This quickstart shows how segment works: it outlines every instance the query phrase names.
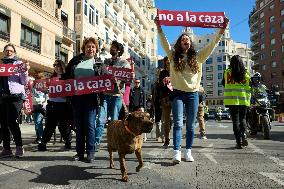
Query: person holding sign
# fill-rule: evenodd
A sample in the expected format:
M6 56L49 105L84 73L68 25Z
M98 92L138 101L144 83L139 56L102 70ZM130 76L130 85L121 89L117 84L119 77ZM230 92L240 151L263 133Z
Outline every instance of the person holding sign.
M174 126L173 129L173 148L174 150L173 163L177 164L181 162L181 145L184 111L186 116L186 149L184 155L185 161L194 162L191 152L194 136L194 129L198 106L198 92L202 75L202 65L210 55L221 38L221 37L224 32L226 27L224 27L218 31L210 43L198 52L194 48L191 36L187 33L183 33L177 40L173 47L171 47L161 28L158 18L159 16L155 20L163 48L167 54L170 62L170 77L164 78L165 82L170 80L173 90L170 94L172 109ZM226 18L226 26L228 22Z
M87 154L87 162L91 163L94 161L95 147L95 137L96 119L98 104L97 93L90 93L92 94L77 95L72 97L71 101L73 109L74 122L76 129L76 150L77 154L74 156L74 160L79 161L84 160L84 156L85 150ZM64 75L64 79L75 79L94 76L97 76L98 74L96 67L96 63L97 59L95 58L99 49L99 44L96 38L91 37L84 39L81 49L83 53L71 59L69 63L66 68L66 72ZM86 143L86 151L85 149L85 142Z
M21 131L19 125L18 119L26 96L24 87L28 81L28 75L29 63L20 61L16 56L16 50L13 44L9 44L4 47L4 57L1 61L1 64L10 65L21 65L23 72L16 72L9 76L0 76L0 121L3 138L3 149L0 154L0 158L9 157L13 155L10 145L10 130L12 134L16 145L16 149L15 156L19 157L23 156L24 152L22 142Z

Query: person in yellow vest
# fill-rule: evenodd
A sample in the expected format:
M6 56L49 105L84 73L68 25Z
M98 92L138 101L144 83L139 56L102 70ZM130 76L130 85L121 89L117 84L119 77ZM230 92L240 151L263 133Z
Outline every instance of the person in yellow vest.
M173 163L178 165L181 161L181 146L183 122L184 112L186 116L186 147L184 155L185 161L190 162L194 162L191 152L194 136L194 130L198 107L199 102L198 97L198 93L202 75L202 65L210 55L220 40L225 29L219 29L213 39L202 49L197 52L194 48L190 34L186 33L181 34L172 48L163 32L158 20L156 18L155 23L156 23L162 46L168 56L170 64L170 77L163 78L167 84L169 79L173 89L170 95L174 126L173 127ZM226 18L226 25L228 21Z
M231 58L229 68L225 70L223 83L224 85L224 102L225 106L229 108L231 114L233 125L233 129L236 140L236 148L240 150L243 146L247 146L248 142L246 136L246 126L247 128L246 119L247 109L250 105L251 92L250 83L250 73L246 69L240 56L239 55L235 55Z

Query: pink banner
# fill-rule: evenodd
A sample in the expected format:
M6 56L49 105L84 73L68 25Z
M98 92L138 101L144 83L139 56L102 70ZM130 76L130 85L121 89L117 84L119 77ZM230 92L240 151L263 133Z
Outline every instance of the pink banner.
M102 75L104 76L86 77L77 79L61 80L51 80L48 85L49 94L49 98L70 96L88 94L93 93L97 93L107 91L112 91L114 88L113 76L111 75Z
M26 71L27 69L26 65L22 64L15 65L9 64L0 64L0 76L9 76L13 75L17 73L22 73Z
M31 114L33 110L32 97L32 95L31 91L32 85L30 81L29 81L27 85L25 86L26 100L23 105L24 111L25 109L26 114Z
M118 79L119 80L125 81L127 83L132 82L133 79L135 75L134 72L134 66L132 66L132 69L124 68L118 68L110 66L108 66L107 69L109 73L110 74L114 77Z
M158 18L160 25L169 26L180 26L193 27L214 28L226 28L227 24L226 18L224 14L224 12L201 12L181 11L160 10L158 10Z

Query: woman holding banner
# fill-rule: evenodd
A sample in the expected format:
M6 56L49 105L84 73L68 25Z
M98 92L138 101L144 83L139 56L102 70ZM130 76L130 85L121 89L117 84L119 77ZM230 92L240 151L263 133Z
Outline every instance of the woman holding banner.
M217 31L216 35L209 44L197 52L194 48L191 36L187 33L183 33L177 40L172 49L164 34L157 17L156 23L161 42L170 62L170 77L165 77L165 83L170 81L174 89L170 94L170 98L172 102L172 109L174 125L173 130L173 148L174 150L173 163L177 164L181 162L181 143L184 111L186 116L186 149L184 154L185 160L190 162L194 161L191 152L194 135L194 129L198 106L198 91L202 75L202 65L210 55L221 38L221 37L224 32L226 27ZM226 25L229 20L225 19Z
M82 95L73 96L71 101L73 109L74 120L76 129L76 149L77 153L74 157L74 160L78 161L82 161L84 159L85 147L85 142L86 144L87 161L91 164L94 160L95 146L95 137L96 119L98 104L97 94L95 93ZM96 56L99 49L99 44L96 38L91 37L84 39L81 49L83 53L75 57L71 60L66 68L66 72L63 79L74 79L78 78L89 77L98 75L96 67Z
M38 150L41 151L46 151L46 145L50 140L55 130L57 125L59 130L62 137L65 142L65 149L69 150L70 148L71 150L71 142L72 136L70 124L70 117L68 114L69 110L69 106L67 101L65 97L58 97L54 98L49 98L47 102L46 109L46 114L45 127L43 131L41 142L38 146ZM52 75L50 79L52 80L55 79L61 79L65 71L65 66L64 62L60 60L56 60L53 65L54 69L54 73ZM35 120L35 124L36 122L38 120Z
M11 44L9 44L4 47L4 57L1 61L1 64L7 66L12 66L16 65L21 66L21 71L16 72L9 76L7 74L6 76L0 75L0 111L1 119L0 117L1 128L3 136L3 149L0 154L0 158L9 157L13 155L12 151L10 147L10 130L12 134L16 145L16 149L15 156L19 157L23 156L24 152L22 142L21 131L19 125L18 119L25 99L25 88L24 88L28 81L28 71L29 67L28 63L24 63L15 56L16 52L15 47Z

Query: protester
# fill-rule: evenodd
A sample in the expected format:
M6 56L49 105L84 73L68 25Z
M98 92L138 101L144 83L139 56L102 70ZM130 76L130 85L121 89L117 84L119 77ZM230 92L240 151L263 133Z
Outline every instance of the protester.
M229 68L225 70L224 75L223 83L224 87L224 102L225 106L229 108L232 119L233 125L233 129L236 141L236 149L240 149L244 146L248 145L246 134L246 121L247 107L250 106L250 99L251 95L250 90L250 74L245 67L240 55L236 55L231 58Z
M96 119L98 104L98 99L96 93L74 96L73 96L71 100L73 111L74 118L74 122L76 129L76 150L77 154L73 157L75 161L84 161L85 145L86 142L86 145L87 162L92 163L95 157L95 137ZM83 53L71 59L69 63L66 68L66 72L63 78L66 79L82 78L85 77L97 76L98 74L96 66L96 56L98 52L99 48L99 44L96 38L91 37L84 39L81 49Z
M24 86L28 83L28 75L29 65L27 62L23 62L16 57L16 50L13 44L9 44L4 47L4 58L1 59L1 63L4 64L17 65L21 65L27 71L22 72L9 76L0 76L0 117L1 115L0 121L3 138L3 149L0 154L0 158L9 157L13 155L10 145L10 131L14 139L16 145L16 149L15 156L20 157L24 155L24 150L22 142L21 131L19 125L19 121L18 121L21 110L26 97L25 90Z
M103 93L103 94L100 99L100 106L96 131L95 143L96 143L97 148L100 148L100 143L103 133L104 129L104 125L106 124L108 116L108 112L109 112L111 121L112 120L118 120L120 112L125 110L124 108L122 111L123 105L123 96L125 92L126 86L126 85L125 81L117 80L117 83L115 83L115 87L114 91L110 92ZM110 66L112 66L118 68L126 68L131 69L131 66L128 61L125 60L121 58L124 52L124 48L122 44L116 41L113 41L110 48L110 53L112 56L111 58L105 59L103 67ZM104 67L101 74L109 74Z
M130 94L130 102L129 107L130 105L130 111L144 111L144 100L145 96L143 88L140 85L140 81L139 79L135 79L135 86L131 89Z
M168 87L163 81L164 81L164 78L169 77L170 66L169 63L170 63L168 57L165 57L163 60L163 64L164 68L165 69L161 70L159 77L159 82L161 87L160 90L160 101L162 112L162 138L164 142L164 145L162 146L168 147L170 143L170 139L171 121L171 115L170 117L171 111L171 103L169 97L171 91Z
M188 33L183 33L177 40L172 49L168 42L157 19L156 18L156 23L163 48L166 52L170 62L170 77L171 83L174 89L171 93L173 120L174 121L173 134L174 155L173 160L174 163L181 163L181 145L184 110L186 117L186 140L185 161L194 161L191 152L194 135L194 128L198 107L198 92L202 75L202 65L210 55L226 29L220 29L212 40L202 49L198 52L196 52L192 44L192 40ZM166 76L165 81L169 80Z
M151 93L152 95L152 101L154 113L154 117L156 128L156 141L159 142L163 142L161 134L162 134L162 129L161 131L162 123L161 124L162 111L160 101L160 84L159 80L160 70L158 70L157 73L157 78L155 82Z
M45 93L41 91L39 91L34 88L32 90L33 114L33 116L35 127L36 134L36 138L34 142L35 144L39 144L41 141L43 133L43 120L45 115L46 109L45 110L48 97L49 96ZM36 80L43 79L44 79L44 74L39 72L35 78Z
M199 128L200 138L203 139L207 139L206 135L205 126L204 116L205 112L205 98L206 96L204 88L201 85L199 88L199 93L198 91L199 97L199 102L197 115L197 119L199 124Z
M49 98L47 102L46 108L46 112L45 127L43 131L42 140L41 138L41 143L39 143L38 148L39 151L45 151L47 150L46 145L50 140L57 126L63 139L65 142L65 149L69 150L70 148L71 150L71 141L72 137L71 128L69 124L71 122L69 121L70 117L68 113L69 111L69 105L65 97L56 97L54 98ZM63 74L65 73L65 66L64 62L60 60L56 60L53 65L54 69L54 71L50 79L52 80L61 79Z

